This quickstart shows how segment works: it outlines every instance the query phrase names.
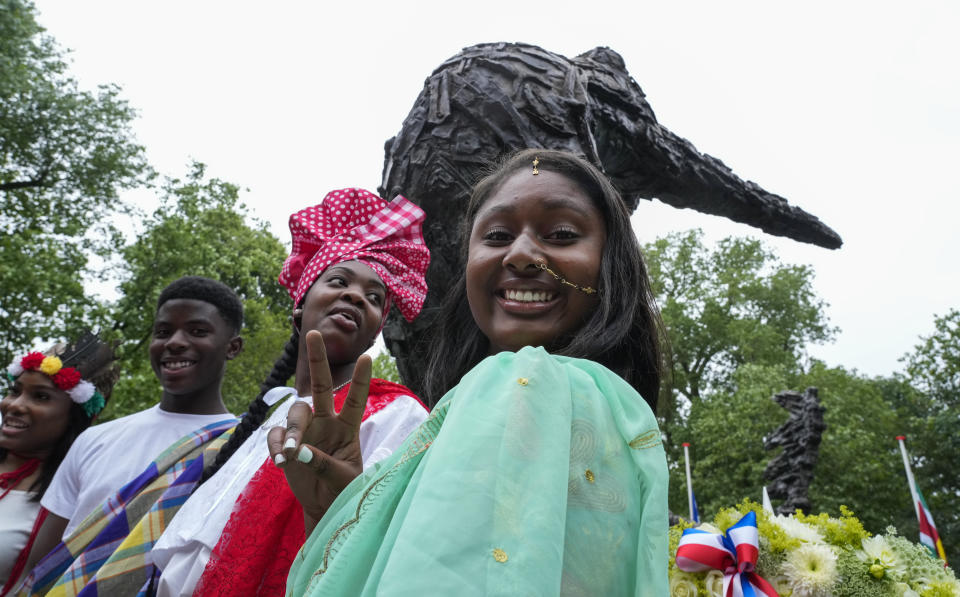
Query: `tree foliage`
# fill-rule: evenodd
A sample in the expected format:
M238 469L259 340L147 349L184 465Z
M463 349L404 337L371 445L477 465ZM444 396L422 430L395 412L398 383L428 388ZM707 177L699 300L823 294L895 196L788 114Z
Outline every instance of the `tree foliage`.
M932 410L946 410L957 405L960 400L960 310L954 308L946 315L935 318L935 334L921 338L921 343L916 346L913 351L904 357L911 380L916 387L927 394L932 400L930 406Z
M756 239L726 238L711 250L704 245L702 231L692 230L659 239L644 249L655 291L672 347L673 389L692 402L700 401L706 392L721 387L736 369L747 363L793 367L798 363L808 343L827 342L836 331L828 325L824 301L815 294L812 285L813 271L807 266L785 265Z
M74 330L95 315L97 302L84 293L83 282L97 275L90 263L90 255L105 255L121 246L121 238L111 224L111 215L128 208L117 198L120 190L143 184L151 175L142 147L135 142L129 126L136 114L121 97L117 86L102 86L93 92L83 91L69 74L63 52L36 22L34 4L23 0L0 0L0 238L0 357L6 362L14 351L28 347L38 338L57 336Z
M907 536L916 536L917 528L895 436L907 434L915 475L938 522L949 556L960 559L960 515L960 479L953 464L960 449L960 311L954 310L935 321L935 333L923 339L904 359L908 374L871 378L807 358L806 345L829 341L836 331L828 325L824 303L812 289L813 272L807 267L783 264L757 240L729 238L708 249L699 230L664 237L644 248L672 347L674 392L661 401L661 414L671 472L671 507L674 512L687 512L681 441L692 443L694 483L701 512L708 514L747 498L760 499L765 467L775 454L762 448L764 439L786 420L788 414L771 399L776 392L818 387L827 425L820 447L819 460L809 494L815 510L836 513L842 503L856 511L868 529L876 532L893 523Z
M217 179L205 179L203 165L194 164L185 180L167 179L162 204L145 222L144 230L132 244L124 248L120 275L122 296L112 310L116 329L122 341L120 348L123 374L115 389L113 399L105 412L107 418L121 416L147 407L157 402L160 390L149 364L147 352L158 295L167 284L184 275L200 275L219 280L236 291L245 304L245 323L242 332L245 342L242 354L229 364L223 388L225 402L232 412L244 412L290 335L290 299L275 279L286 254L285 249L261 221L248 222L245 206L239 202L239 187Z
M372 377L382 379L396 383L402 383L396 364L395 358L390 355L388 351L382 350L373 358L372 367Z

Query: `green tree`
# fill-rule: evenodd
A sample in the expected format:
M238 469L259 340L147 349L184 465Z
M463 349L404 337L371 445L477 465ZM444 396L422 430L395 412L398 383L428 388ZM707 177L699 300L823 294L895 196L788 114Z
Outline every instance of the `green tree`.
M69 74L63 52L36 22L34 4L23 0L0 0L0 358L7 362L14 351L28 347L37 339L69 333L96 316L97 300L85 295L83 282L99 274L90 264L90 255L106 256L121 245L121 238L111 223L111 215L129 208L117 199L120 190L143 184L151 174L142 147L133 140L130 125L136 113L120 96L117 86L101 86L94 92L83 91Z
M396 383L402 383L396 364L395 359L385 350L383 350L374 357L372 364L372 377L382 379Z
M282 245L268 230L264 222L249 219L244 205L239 202L239 187L217 179L205 179L203 165L195 163L185 180L167 179L161 206L146 220L144 232L130 245L124 248L120 276L121 297L113 309L115 327L122 341L120 348L123 374L114 391L114 397L105 412L105 418L113 418L146 408L158 401L159 386L150 367L147 352L157 297L166 284L184 275L200 275L217 279L235 290L244 302L245 324L242 333L246 344L241 355L229 364L223 388L225 402L232 413L244 412L290 335L290 299L275 277L287 253Z
M952 309L948 314L935 318L935 333L927 337L921 337L921 343L915 346L914 351L906 355L902 360L906 362L908 373L913 384L931 398L930 408L934 411L950 409L960 403L960 310Z
M654 288L671 344L673 390L692 402L699 402L707 391L721 387L736 369L747 363L796 367L808 343L829 341L836 331L828 325L824 301L817 297L812 287L813 271L807 266L785 265L756 239L726 238L713 249L705 247L700 229L659 238L644 248ZM676 410L677 404L671 398L668 410Z
M895 379L866 377L839 367L829 367L816 360L810 370L793 382L795 388L817 387L822 404L827 408L824 417L827 427L820 446L819 457L809 495L815 510L838 514L840 504L853 509L871 532L882 532L887 525L902 525L903 504L899 491L906 491L896 438L901 422L887 401L887 392Z
M956 459L960 449L960 310L952 309L948 314L934 318L935 333L921 339L915 349L903 357L909 383L916 391L900 389L889 393L889 400L904 423L898 432L907 436L907 442L916 479L932 512L950 562L960 561L960 476L957 472ZM910 532L915 532L916 528L912 509L907 508L913 526ZM909 499L904 481L901 499L905 501Z
M688 511L685 475L681 442L691 442L692 475L694 487L702 519L708 519L721 508L735 504L746 497L759 501L763 484L763 471L769 456L763 448L763 439L784 421L783 410L770 399L774 392L787 388L784 367L780 365L767 366L750 364L742 366L732 377L732 384L738 389L734 392L724 392L693 403L683 425L674 429L672 441L668 446L671 478L669 495L671 510L685 516Z

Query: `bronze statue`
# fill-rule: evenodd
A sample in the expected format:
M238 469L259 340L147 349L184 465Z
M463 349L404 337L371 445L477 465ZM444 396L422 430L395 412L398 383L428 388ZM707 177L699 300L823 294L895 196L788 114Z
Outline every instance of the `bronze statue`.
M772 399L791 413L788 420L763 442L766 450L782 447L782 452L769 462L763 476L773 482L767 487L770 498L786 500L775 509L778 514L789 515L799 509L808 514L812 510L807 491L813 478L822 434L827 427L822 416L826 409L819 402L817 388L808 388L804 394L793 392L781 392Z
M397 136L386 142L381 197L403 194L427 211L425 239L433 255L427 278L430 292L422 315L411 325L392 314L384 331L385 343L396 358L403 381L419 393L426 359L422 345L432 322L432 313L463 267L460 261L461 217L471 188L486 166L505 153L532 146L572 151L585 157L605 171L633 210L641 199L657 199L674 206L724 216L774 234L835 249L843 243L838 235L814 216L732 173L720 160L698 152L692 144L659 125L641 89L627 71L621 56L609 48L596 48L571 60L529 44L491 43L469 47L442 64L430 76Z

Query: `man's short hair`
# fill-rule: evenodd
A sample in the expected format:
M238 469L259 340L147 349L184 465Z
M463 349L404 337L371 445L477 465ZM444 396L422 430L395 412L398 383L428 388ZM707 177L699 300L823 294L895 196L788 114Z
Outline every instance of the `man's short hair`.
M234 334L239 333L243 325L243 305L236 292L221 282L209 278L198 276L184 276L172 282L160 293L157 304L158 311L166 301L177 299L188 299L204 301L215 306L223 319L232 326Z

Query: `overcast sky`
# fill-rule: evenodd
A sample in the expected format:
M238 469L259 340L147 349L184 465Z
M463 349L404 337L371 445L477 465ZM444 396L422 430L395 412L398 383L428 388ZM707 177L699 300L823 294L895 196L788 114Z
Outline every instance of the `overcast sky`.
M152 163L162 174L183 175L191 157L209 164L209 173L248 188L243 200L289 245L286 218L292 211L321 200L327 190L351 185L375 190L380 181L384 141L397 133L430 71L463 47L481 42L522 41L571 57L602 44L619 52L662 123L738 173L819 217L843 236L844 247L831 251L765 235L749 227L653 202L642 202L633 219L642 243L672 231L701 227L711 241L735 234L762 237L785 262L811 265L816 271L815 289L830 304L828 315L842 331L833 345L810 347L813 356L875 376L902 369L897 359L933 329L933 316L960 306L960 241L955 230L960 220L960 67L960 4L954 1L880 2L568 2L528 0L468 2L309 2L36 0L41 23L64 46L73 50L73 72L84 86L113 82L141 115L134 128ZM150 209L151 196L137 192L129 197Z

